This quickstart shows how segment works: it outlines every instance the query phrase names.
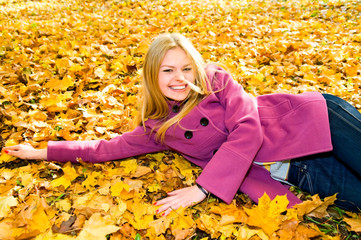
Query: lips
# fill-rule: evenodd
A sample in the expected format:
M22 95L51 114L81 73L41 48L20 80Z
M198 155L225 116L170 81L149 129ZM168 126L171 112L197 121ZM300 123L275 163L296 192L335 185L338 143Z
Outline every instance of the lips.
M175 90L182 90L186 89L187 85L178 85L176 86L169 86L170 89Z

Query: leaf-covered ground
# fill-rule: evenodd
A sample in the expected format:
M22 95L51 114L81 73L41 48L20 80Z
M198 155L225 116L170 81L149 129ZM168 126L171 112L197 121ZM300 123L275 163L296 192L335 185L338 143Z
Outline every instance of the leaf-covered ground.
M290 93L313 91L332 93L345 99L361 109L361 3L357 1L325 1L295 0L271 1L202 0L198 1L58 0L0 0L0 147L26 142L41 149L50 140L76 140L109 139L133 128L140 76L144 54L152 38L162 32L181 32L191 40L207 62L216 62L227 68L237 80L253 95L281 92ZM257 207L243 194L238 194L230 206L211 196L194 208L180 209L165 217L155 214L154 202L165 196L167 192L192 184L200 170L175 153L166 152L117 161L92 165L81 162L77 164L64 164L14 159L3 152L0 157L0 239L235 239L359 239L361 231L361 214L346 212L332 206L335 196L322 201L316 196L311 197L297 191L306 201L295 209L286 210L287 201L284 196L271 202L265 194Z

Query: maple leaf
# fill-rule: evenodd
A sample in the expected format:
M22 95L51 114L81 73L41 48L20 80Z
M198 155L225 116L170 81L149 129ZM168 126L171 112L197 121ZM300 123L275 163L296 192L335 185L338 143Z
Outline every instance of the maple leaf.
M349 226L350 224L351 230L351 231L358 232L360 233L361 231L361 219L359 218L355 219L357 218L344 218L344 220Z
M64 234L54 233L51 231L47 232L47 233L36 236L35 240L73 240L77 238Z
M165 233L168 228L170 227L171 219L172 218L163 217L158 219L157 219L149 223L149 228L153 229L155 235L158 236L161 234Z
M222 217L221 218L219 222L222 225L226 225L238 222L244 222L246 221L248 217L244 211L244 210L239 207L236 206L234 202L233 203L228 205L223 203L222 203L217 206L212 206L209 211L213 213L218 214Z
M154 220L154 216L156 208L155 206L147 203L142 202L138 200L135 200L132 204L128 206L128 208L133 214L133 218L130 219L130 223L132 224L135 229L146 229L148 228L150 223Z
M317 194L313 196L312 195L312 200L305 201L301 203L294 206L294 207L297 211L298 217L301 220L304 215L309 214L310 216L314 216L320 218L324 217L328 215L327 210L328 206L333 204L336 199L336 194L332 196L328 197L326 197L323 202Z
M220 236L220 234L218 230L219 226L220 226L217 220L217 216L213 214L206 214L202 213L198 219L196 220L197 228L210 234L212 238L216 238Z
M13 196L8 196L10 197L0 197L0 218L4 218L7 217L8 213L11 211L11 207L17 206L18 202Z
M100 185L99 182L99 181L102 177L102 174L100 172L96 172L94 171L89 174L88 172L86 175L87 178L82 182L82 185L86 188L90 190L96 185Z
M262 229L269 236L278 229L283 219L281 218L280 214L287 210L287 206L289 202L286 195L282 196L277 196L271 201L268 195L265 193L259 200L258 206L256 206L251 209L244 209L248 216L249 216L246 222L248 225L258 227Z
M122 191L124 190L128 192L129 192L130 188L131 187L127 184L121 181L119 182L118 182L112 186L111 185L110 191L111 189L111 195L114 196L120 196Z
M0 164L6 162L10 162L16 159L16 157L12 156L9 155L5 153L1 153L0 158Z
M263 231L262 229L251 229L247 226L241 226L237 234L237 240L247 240L251 238L256 235L261 239L264 240L268 240L269 238Z
M119 230L121 228L119 227L114 225L110 218L110 216L106 216L102 217L100 213L96 213L91 216L89 220L86 221L83 228L79 234L77 238L77 239L82 240L97 239L102 240L102 239L106 240L106 235L113 233Z
M27 204L27 208L22 210L21 214L15 219L14 223L15 227L12 232L12 237L21 239L24 238L34 237L41 233L42 233L49 229L51 226L50 220L49 220L44 208L43 203L40 197L36 195L31 195L26 202ZM24 224L28 227L23 228Z
M195 179L194 174L200 171L199 170L199 169L195 167L194 167L186 160L184 158L177 155L175 155L175 159L173 161L175 165L180 172L182 178L185 178L185 184L189 185L193 184Z
M78 177L78 175L75 169L71 166L70 162L66 163L62 169L64 173L65 174L61 177L52 181L51 184L53 187L64 186L65 189L69 187L74 179Z
M45 87L50 89L53 91L61 90L64 91L68 89L70 87L74 85L74 81L70 75L67 75L62 78L64 79L55 79L55 78L50 80L45 86Z

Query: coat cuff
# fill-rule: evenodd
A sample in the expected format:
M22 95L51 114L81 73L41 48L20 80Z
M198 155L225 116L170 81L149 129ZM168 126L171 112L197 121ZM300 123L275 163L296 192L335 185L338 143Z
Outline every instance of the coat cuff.
M252 161L244 158L238 154L222 146L217 152L212 159L206 166L196 181L200 185L213 194L221 199L228 204L232 201L243 180L247 173Z

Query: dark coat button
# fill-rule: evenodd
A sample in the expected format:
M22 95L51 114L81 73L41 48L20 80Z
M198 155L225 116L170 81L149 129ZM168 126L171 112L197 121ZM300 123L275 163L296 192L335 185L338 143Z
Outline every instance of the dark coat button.
M217 149L213 151L213 155L215 155L218 150L219 149Z
M174 105L172 108L172 112L177 113L179 112L180 108L178 105Z
M209 124L209 120L207 118L203 118L200 120L200 124L203 126L207 126Z
M191 139L193 137L193 133L190 131L186 131L184 135L186 139Z

